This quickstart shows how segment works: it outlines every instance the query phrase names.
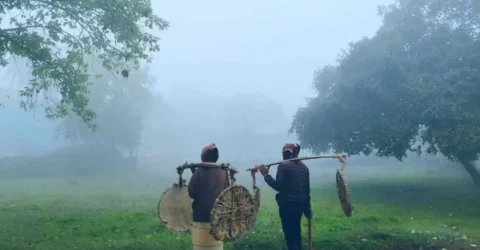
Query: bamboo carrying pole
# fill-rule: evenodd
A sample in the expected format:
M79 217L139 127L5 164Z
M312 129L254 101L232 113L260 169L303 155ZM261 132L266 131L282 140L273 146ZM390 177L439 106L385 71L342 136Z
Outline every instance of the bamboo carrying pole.
M184 170L188 168L192 169L193 168L215 168L219 169L226 170L229 172L229 184L230 186L230 181L235 182L236 180L234 176L234 175L238 173L238 170L234 168L230 167L230 163L220 163L222 164L208 162L196 163L187 163L187 162L182 165L177 167L177 173L179 174L179 178L178 185L180 188L183 187L184 179L183 181L182 175Z
M228 163L220 163L222 164L216 163L207 162L204 162L200 163L186 163L182 165L177 167L177 171L179 174L183 173L184 170L188 168L217 168L225 170L227 170L232 174L237 174L238 172L239 171L235 168L232 168L230 164Z
M233 168L231 168L229 163L224 163L218 164L220 163L205 162L201 162L203 163L186 163L176 168L179 169L185 169L194 167L198 168L205 167L227 169L232 170L236 170Z
M294 158L277 162L272 163L268 164L263 164L269 168L272 166L287 162L304 160L321 159L329 158L332 159L338 159L342 162L346 160L347 155L343 154L336 154L334 155L313 156L309 156ZM247 171L256 172L258 171L258 166L255 166L257 167L247 169Z

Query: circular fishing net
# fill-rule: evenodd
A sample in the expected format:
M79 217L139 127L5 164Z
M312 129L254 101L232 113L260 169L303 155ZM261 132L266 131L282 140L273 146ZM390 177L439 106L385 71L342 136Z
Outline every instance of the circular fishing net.
M246 187L234 185L224 190L216 200L210 215L211 225L210 234L217 240L228 241L237 238L251 228L256 214L255 211L253 198Z
M342 162L342 165L341 169L337 169L336 176L336 182L338 194L339 199L343 210L346 216L350 217L355 207L351 202L349 193L346 181L343 174L344 169L345 165L345 162Z
M158 204L158 215L160 219L165 225L168 229L175 231L181 232L188 231L191 229L193 218L192 204L192 200L188 194L188 186L184 185L181 187L176 184L166 190L162 195Z

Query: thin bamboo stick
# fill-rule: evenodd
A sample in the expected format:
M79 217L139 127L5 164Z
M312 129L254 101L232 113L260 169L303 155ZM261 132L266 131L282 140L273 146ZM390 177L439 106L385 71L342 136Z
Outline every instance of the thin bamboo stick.
M336 154L334 155L313 156L307 156L303 157L295 158L290 159L272 163L264 165L270 168L271 166L278 165L282 163L294 161L307 160L318 159L327 158L338 159L342 162L346 160L347 155L343 154ZM250 168L246 170L248 171L258 171L258 167L253 167L255 168Z

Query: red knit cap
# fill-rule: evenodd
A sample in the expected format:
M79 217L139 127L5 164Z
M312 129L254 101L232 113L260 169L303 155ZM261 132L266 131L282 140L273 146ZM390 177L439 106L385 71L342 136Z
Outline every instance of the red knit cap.
M201 158L202 162L207 162L212 160L210 159L205 159L205 154L210 151L216 150L217 148L215 144L213 143L208 145L203 148L201 154Z
M300 146L298 144L294 143L287 143L283 146L282 151L283 152L287 151L291 151L294 157L297 157L300 150Z

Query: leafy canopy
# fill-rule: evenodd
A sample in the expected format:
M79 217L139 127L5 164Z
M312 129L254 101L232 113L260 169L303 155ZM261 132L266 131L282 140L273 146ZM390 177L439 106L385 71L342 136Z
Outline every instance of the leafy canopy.
M348 50L341 55L337 65L327 66L315 73L314 84L317 96L309 100L306 107L300 108L296 114L290 132L296 132L303 145L317 152L332 150L356 154L362 153L368 155L374 152L379 156L392 156L400 160L405 157L408 151L422 153L421 143L428 145L427 153L433 154L440 152L452 160L467 162L476 160L480 151L480 104L478 100L480 93L480 1L472 0L453 1L447 0L397 0L393 5L380 7L379 12L383 19L383 24L372 38L365 38L350 45Z
M34 107L38 99L42 98L46 102L45 109L48 118L65 117L71 110L89 125L95 117L95 113L88 106L88 86L92 84L93 75L88 72L89 62L83 59L85 55L93 55L99 59L103 67L110 71L121 71L124 77L128 76L129 70L138 69L142 61L151 62L151 53L159 51L159 38L149 31L165 30L169 23L152 13L151 0L105 0L101 1L91 0L9 0L0 2L0 23L9 24L9 28L0 28L0 66L7 66L11 55L26 58L32 70L32 77L27 86L19 92L23 99L20 106L26 109L30 109Z

